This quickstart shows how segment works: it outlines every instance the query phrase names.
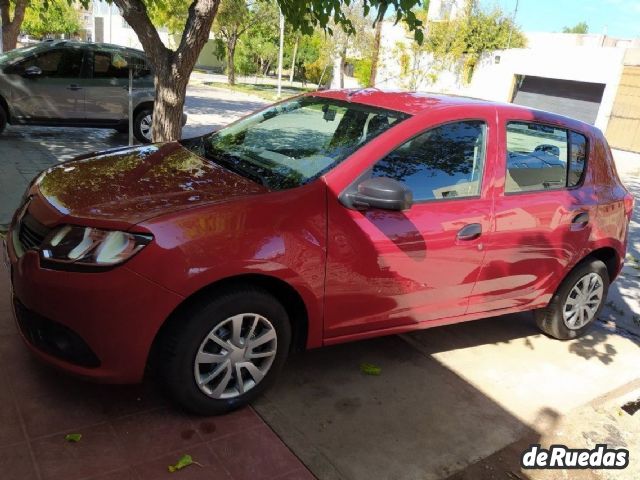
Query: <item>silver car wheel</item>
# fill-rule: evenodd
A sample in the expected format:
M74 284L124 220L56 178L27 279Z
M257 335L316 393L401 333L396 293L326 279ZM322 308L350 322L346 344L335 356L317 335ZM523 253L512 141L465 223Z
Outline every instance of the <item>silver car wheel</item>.
M264 379L274 361L277 350L277 336L275 328L264 316L252 313L244 313L230 317L214 327L201 343L194 361L194 377L199 389L208 396L215 399L228 399L238 397L249 391Z
M593 272L585 275L579 279L570 291L565 302L563 309L563 319L566 326L572 330L577 330L585 326L593 320L603 299L604 288L602 277L598 274Z
M140 132L147 140L152 141L152 115L148 114L141 119L140 126Z

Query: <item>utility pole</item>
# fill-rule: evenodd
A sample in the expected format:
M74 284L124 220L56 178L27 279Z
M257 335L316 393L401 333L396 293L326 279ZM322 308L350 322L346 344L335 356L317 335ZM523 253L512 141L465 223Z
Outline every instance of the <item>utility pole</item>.
M3 47L3 28L2 17L0 14L0 53L2 53L4 52Z
M508 41L507 45L507 49L511 48L510 47L513 29L515 24L517 13L518 12L519 0L516 0L516 3L511 25L510 26Z
M284 33L284 17L281 10L280 13L280 31L279 46L278 69L277 92L277 96L278 100L281 96L282 78L283 51Z

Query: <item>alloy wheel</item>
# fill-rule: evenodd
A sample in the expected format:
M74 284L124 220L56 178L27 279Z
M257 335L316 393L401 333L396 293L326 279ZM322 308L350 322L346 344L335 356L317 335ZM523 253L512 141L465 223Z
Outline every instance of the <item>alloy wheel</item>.
M566 326L572 330L577 330L583 327L589 323L594 319L602 301L604 292L603 281L600 275L594 272L585 275L578 280L570 291L565 301L563 309L563 319Z
M152 115L148 114L141 119L140 127L140 131L144 137L145 138L150 141L152 140Z
M208 396L215 399L228 399L238 397L249 391L264 379L274 361L277 350L277 333L271 322L261 315L253 313L244 313L227 318L212 329L199 346L194 362L194 377L199 389Z

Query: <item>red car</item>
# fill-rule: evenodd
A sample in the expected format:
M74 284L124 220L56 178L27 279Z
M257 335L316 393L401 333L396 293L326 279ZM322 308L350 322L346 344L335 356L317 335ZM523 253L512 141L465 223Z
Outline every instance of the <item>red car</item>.
M77 375L107 382L139 382L147 370L156 373L178 403L201 414L222 413L251 401L271 384L290 351L531 310L544 333L563 340L582 335L596 319L624 259L633 199L619 180L608 144L600 131L579 121L516 106L443 96L358 90L315 93L276 104L211 134L189 140L102 152L57 165L40 175L29 188L11 226L7 243L17 322L28 346L45 361Z

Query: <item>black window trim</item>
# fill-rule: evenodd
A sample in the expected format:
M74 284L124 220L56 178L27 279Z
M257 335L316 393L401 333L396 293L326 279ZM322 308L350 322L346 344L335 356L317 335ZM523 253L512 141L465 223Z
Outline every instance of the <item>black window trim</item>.
M436 202L449 201L477 200L482 198L483 189L485 185L484 180L487 163L487 151L490 126L486 118L463 118L461 119L450 120L439 124L432 125L406 139L378 158L363 172L340 193L339 198L346 194L354 192L358 184L369 176L374 165L410 141L431 130L451 124L476 121L482 122L485 128L484 133L483 163L479 187L479 191L478 195L459 197L425 199L413 201L413 205L418 205Z
M582 187L585 179L590 157L591 140L588 134L568 127L564 125L547 122L542 122L526 120L512 119L506 119L504 126L504 131L505 135L504 139L505 151L504 159L505 167L505 182L503 188L503 196L510 196L543 192L571 191ZM567 165L565 179L565 186L551 189L541 189L511 192L506 192L506 178L508 171L507 156L508 152L507 145L507 128L510 123L518 123L545 126L566 131L567 133ZM580 135L585 138L586 142L584 167L580 178L576 185L569 187L568 184L569 170L571 155L571 150L570 133L574 133Z

